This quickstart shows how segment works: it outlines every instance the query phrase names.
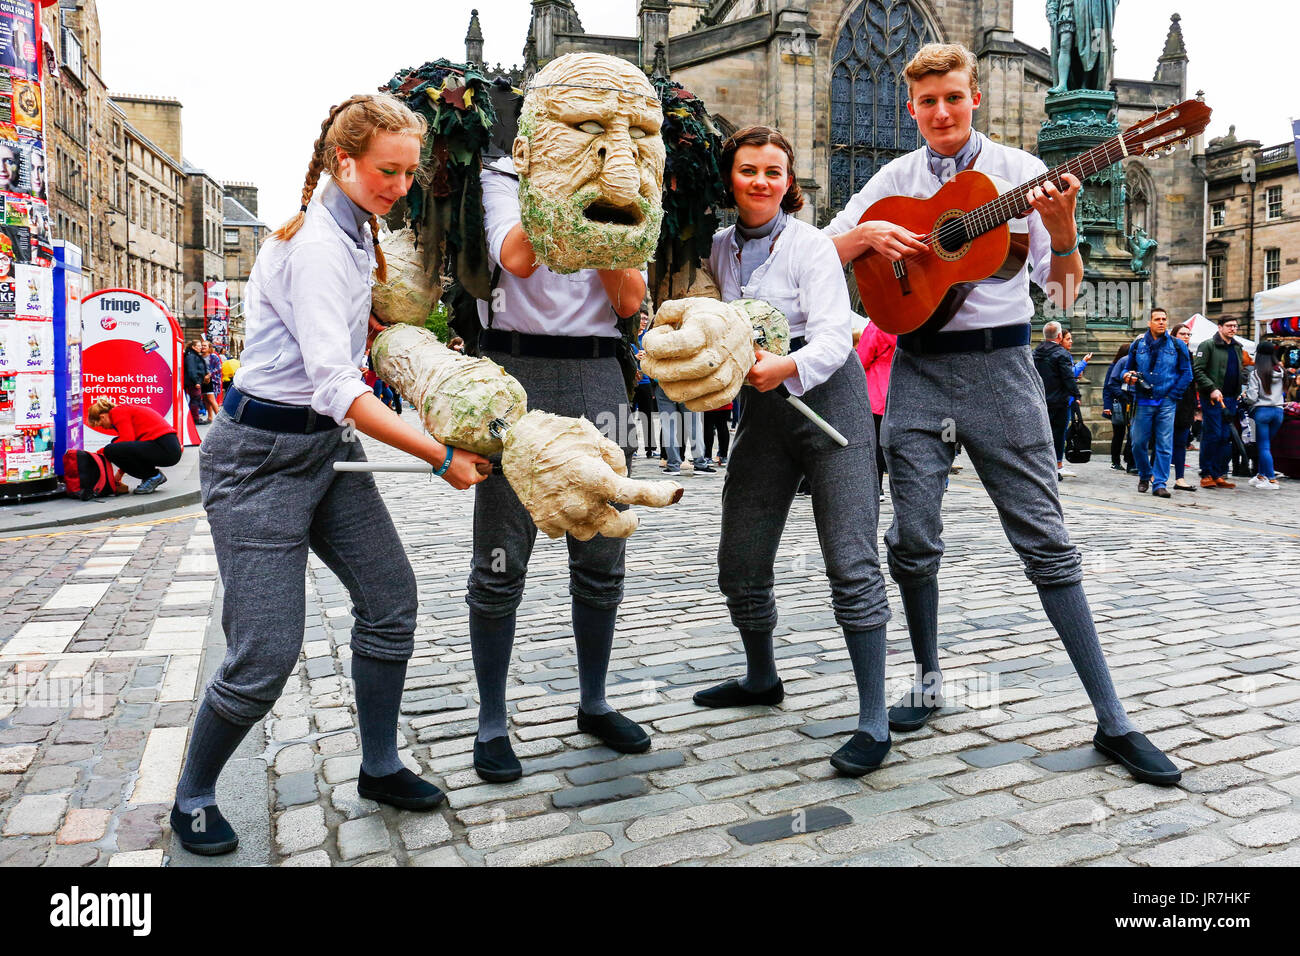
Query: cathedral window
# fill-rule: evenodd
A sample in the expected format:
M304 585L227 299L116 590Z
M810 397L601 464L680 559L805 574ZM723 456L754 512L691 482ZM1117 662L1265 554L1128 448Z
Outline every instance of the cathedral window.
M830 208L839 210L884 164L918 147L918 130L905 109L908 96L903 69L923 44L937 39L919 11L909 0L863 0L849 17L837 39L832 58L831 103Z

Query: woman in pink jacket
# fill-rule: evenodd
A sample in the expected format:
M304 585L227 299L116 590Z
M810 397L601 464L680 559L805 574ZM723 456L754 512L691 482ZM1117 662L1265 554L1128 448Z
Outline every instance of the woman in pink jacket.
M876 444L877 469L883 503L883 478L886 468L880 441L880 432L888 394L891 364L895 353L897 336L882 330L872 322L857 336L856 349L866 374L870 403L873 414L877 439Z

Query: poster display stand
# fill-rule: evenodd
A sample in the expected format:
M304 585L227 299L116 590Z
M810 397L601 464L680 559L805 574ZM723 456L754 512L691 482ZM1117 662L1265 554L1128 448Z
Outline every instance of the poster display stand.
M143 293L125 289L108 289L86 296L83 302L82 365L82 399L84 407L100 397L109 397L117 404L146 405L170 422L184 445L199 445L199 438L192 416L188 413L183 387L183 341L179 325L164 304ZM95 451L109 442L110 434L85 426L85 448Z
M0 501L11 502L50 496L59 492L55 463L55 418L60 399L55 386L56 367L70 345L56 332L53 265L44 140L40 18L34 0L3 0L0 6L6 24L0 44Z

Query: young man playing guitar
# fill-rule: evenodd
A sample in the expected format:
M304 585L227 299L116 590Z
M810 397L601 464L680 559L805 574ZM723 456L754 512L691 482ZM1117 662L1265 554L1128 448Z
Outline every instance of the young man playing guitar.
M1085 687L1099 721L1094 746L1145 782L1171 786L1182 776L1172 762L1133 727L1114 689L1081 582L1083 563L1064 526L1043 387L1028 350L1034 308L1028 291L1030 278L1047 292L1055 306L1065 310L1073 303L1083 271L1074 216L1080 180L1065 172L1059 186L1049 180L1027 192L1029 215L1012 222L1012 239L1027 239L1030 270L958 286L935 316L916 330L899 336L882 436L895 515L886 537L889 569L900 588L916 663L916 686L889 713L892 730L918 730L941 705L941 679L937 644L938 570L943 553L941 504L956 442L966 449L998 511L1004 529ZM926 145L884 166L826 228L845 264L873 251L895 264L899 281L924 282L919 273L907 278L904 257L930 251L925 237L886 220L858 222L867 208L892 194L927 199L956 174L970 168L1017 186L1046 173L1045 165L1030 153L995 143L970 127L980 100L976 59L960 44L925 45L904 70L909 86L908 106Z

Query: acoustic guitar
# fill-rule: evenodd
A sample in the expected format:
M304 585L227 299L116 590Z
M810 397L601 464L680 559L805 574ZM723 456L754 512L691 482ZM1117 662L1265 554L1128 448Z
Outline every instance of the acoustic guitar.
M1169 154L1181 143L1206 130L1212 110L1201 100L1190 100L1161 111L1090 150L1028 182L1001 192L993 179L972 169L957 174L929 199L895 196L884 198L867 209L859 222L886 220L922 236L928 251L910 253L895 262L871 249L852 262L865 313L883 330L897 334L914 331L933 319L936 328L959 310L969 288L963 284L994 278L1008 280L1024 267L1028 252L1028 233L1013 233L1007 223L1032 211L1027 193L1049 180L1064 191L1063 174L1071 173L1080 180L1130 156Z

